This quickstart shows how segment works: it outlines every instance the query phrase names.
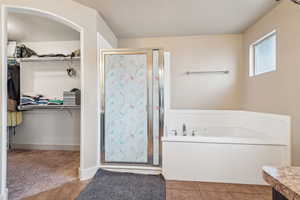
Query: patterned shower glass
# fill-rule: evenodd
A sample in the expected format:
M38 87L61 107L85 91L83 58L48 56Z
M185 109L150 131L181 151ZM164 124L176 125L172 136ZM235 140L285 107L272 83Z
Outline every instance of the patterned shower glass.
M147 73L147 55L143 54L138 54L134 55L106 55L105 60L105 135L104 139L105 143L105 162L138 163L148 163L148 119L147 104L148 97L147 80L148 82Z

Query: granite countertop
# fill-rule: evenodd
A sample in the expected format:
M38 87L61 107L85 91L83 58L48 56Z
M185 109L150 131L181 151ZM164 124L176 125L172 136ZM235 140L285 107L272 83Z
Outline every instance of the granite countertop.
M263 176L266 182L270 184L275 190L279 192L283 195L289 200L300 200L300 167L273 167L265 166L267 167L263 167Z

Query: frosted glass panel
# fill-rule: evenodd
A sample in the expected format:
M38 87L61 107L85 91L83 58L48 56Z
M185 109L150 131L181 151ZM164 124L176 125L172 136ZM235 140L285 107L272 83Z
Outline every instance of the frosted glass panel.
M260 42L254 46L255 58L255 75L277 70L276 69L276 34L273 34L264 40Z
M105 58L105 138L105 161L108 162L144 163L148 163L148 137L148 126L147 99L148 95L147 86L147 56L143 54L139 54L137 55L106 55Z

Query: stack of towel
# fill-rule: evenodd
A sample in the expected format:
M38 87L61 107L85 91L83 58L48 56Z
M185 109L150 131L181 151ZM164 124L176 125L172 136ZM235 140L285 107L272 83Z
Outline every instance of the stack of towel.
M21 98L21 105L37 105L36 99L34 97L23 95Z
M63 103L63 101L61 100L55 100L57 99L53 100L49 99L43 97L43 95L31 96L27 95L23 95L21 98L21 105L25 106L26 105L62 105Z

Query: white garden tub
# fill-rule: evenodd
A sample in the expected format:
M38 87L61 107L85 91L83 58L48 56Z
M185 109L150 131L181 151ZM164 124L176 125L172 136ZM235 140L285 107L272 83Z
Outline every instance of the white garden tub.
M261 168L265 165L272 165L281 166L290 165L290 118L286 116L270 114L241 111L213 111L179 110L172 110L167 112L166 119L166 136L162 138L163 146L163 173L166 179L173 180L198 181L215 182L250 184L265 184L261 175ZM182 129L184 123L187 128L187 136L183 136ZM176 137L174 134L175 129L177 133Z
M264 145L262 144L269 145L286 145L286 141L282 140L279 138L272 136L272 134L266 133L261 132L245 128L237 127L208 127L206 128L198 128L198 129L193 137L190 130L187 136L182 136L181 132L176 136L170 134L166 137L164 137L164 141L183 142L209 143L232 144L245 144Z

